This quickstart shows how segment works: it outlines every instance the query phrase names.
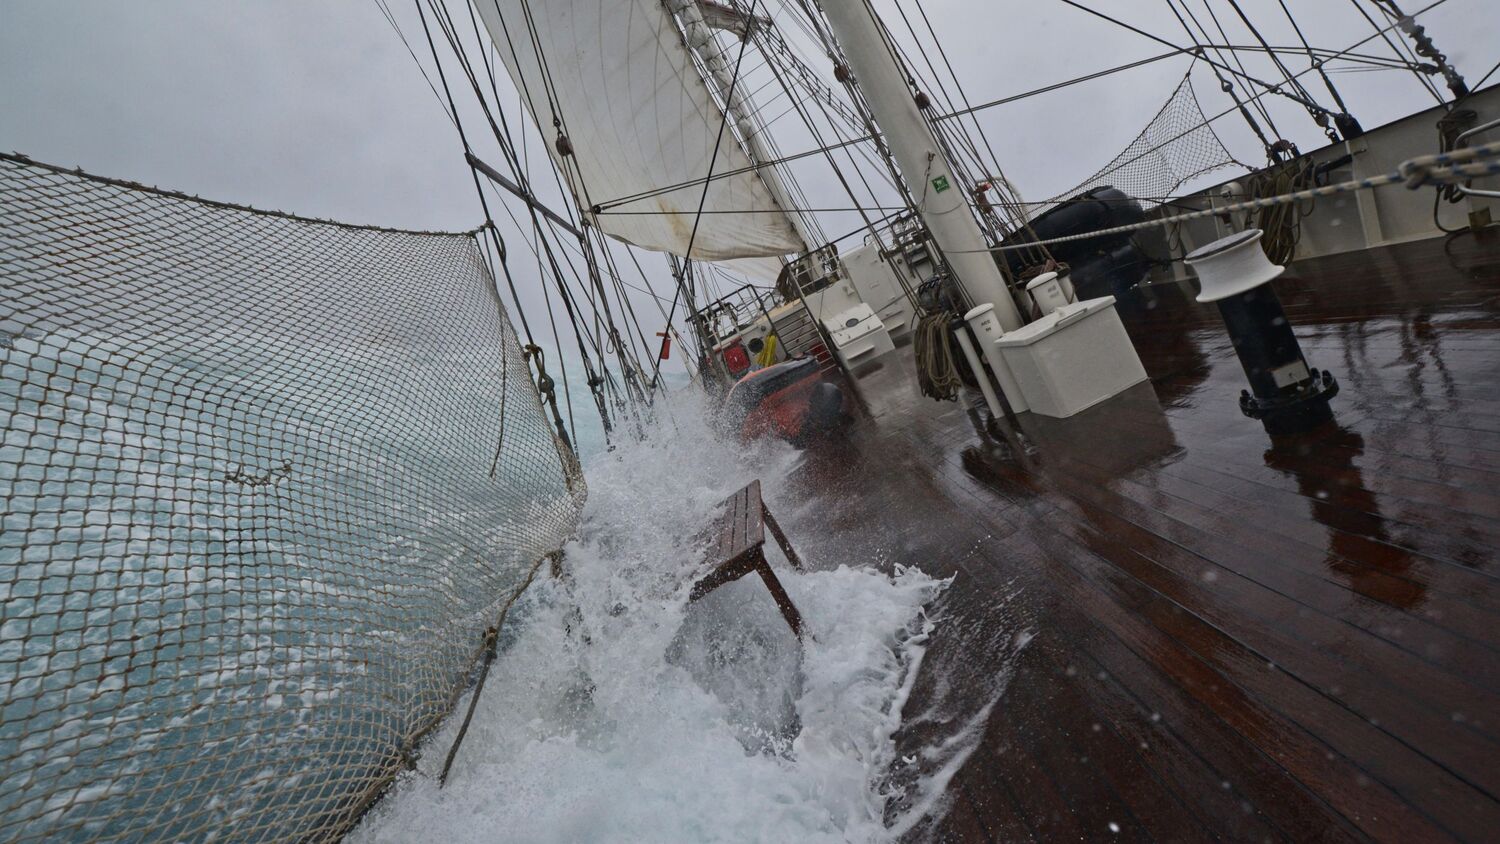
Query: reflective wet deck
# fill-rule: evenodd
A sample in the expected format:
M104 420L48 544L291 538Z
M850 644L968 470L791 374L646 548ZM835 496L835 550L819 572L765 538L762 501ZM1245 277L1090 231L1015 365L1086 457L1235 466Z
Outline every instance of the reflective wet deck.
M1500 239L1467 236L1303 262L1276 283L1310 363L1339 377L1335 426L1275 445L1235 404L1245 380L1216 313L1174 284L1152 286L1122 300L1119 307L1152 381L1066 421L1022 415L1029 451L1011 434L989 436L972 408L920 398L906 356L863 381L869 414L844 441L821 449L781 498L804 502L789 527L805 557L815 563L824 544L955 578L909 706L899 746L908 754L977 729L984 739L960 766L949 751L916 754L910 769L954 768L946 816L913 837L968 841L1036 839L1274 839L1495 840L1500 833L1500 412Z

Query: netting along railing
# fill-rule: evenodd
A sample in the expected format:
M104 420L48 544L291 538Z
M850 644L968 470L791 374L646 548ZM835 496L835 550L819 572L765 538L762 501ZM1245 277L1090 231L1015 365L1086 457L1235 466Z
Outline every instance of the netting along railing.
M561 545L575 527L584 489L563 460L474 237L353 227L216 204L0 156L0 755L0 839L317 840L342 833L404 764L418 738L450 709L498 612L538 561Z
M1225 147L1205 117L1192 86L1190 75L1185 76L1159 111L1135 139L1110 162L1072 189L1031 208L1032 217L1096 187L1112 186L1141 201L1143 207L1154 207L1175 194L1180 187L1195 178L1223 167L1239 163Z

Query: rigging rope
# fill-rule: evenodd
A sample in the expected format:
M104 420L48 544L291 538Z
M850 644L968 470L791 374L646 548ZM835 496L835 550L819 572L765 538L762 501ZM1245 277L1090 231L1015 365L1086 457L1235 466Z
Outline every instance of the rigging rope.
M484 657L465 714L452 744L446 756L438 778L439 788L445 786L453 764L467 734L492 665L497 655L499 633L513 604L529 587L543 564L553 560L555 564L563 552L559 551L536 559L522 582L501 608L496 623L485 631L483 645Z
M1086 6L1074 0L1058 0L1061 2L1159 43L1172 47L1180 52L1188 52L1188 50L1140 28ZM1295 94L1280 90L1281 83L1275 84L1269 83L1209 59L1205 56L1203 60L1214 64L1225 71L1261 86L1266 92L1279 94L1312 109L1321 109L1321 107ZM1438 0L1434 6L1446 0Z
M1172 47L1171 51L1012 96L984 103L958 112L941 115L935 118L940 121L1043 94L1065 87L1184 54L1198 56L1197 48L1185 48L1143 33ZM878 138L868 135L788 155L773 161L724 171L711 178L727 178L749 172L761 167L783 164L813 156L822 155L826 151L873 141L878 142ZM685 181L613 199L596 205L603 210L704 183L705 179L699 178ZM1348 56L1368 57L1354 50L1398 26L1391 24L1341 50L1326 50L1325 62L1338 60ZM1285 83L1267 84L1267 88L1247 98L1252 103L1272 94L1287 95L1279 89ZM1445 4L1449 0L1434 0L1409 17L1417 17ZM1238 109L1232 107L1206 119L1204 123L1213 123ZM1297 79L1315 70L1310 67L1292 75Z
M1463 78L1449 62L1446 55L1439 51L1430 36L1426 35L1425 27L1417 25L1412 17L1404 15L1395 0L1372 0L1414 43L1406 48L1411 53L1414 67L1420 64L1417 56L1429 59L1443 77L1448 88L1457 100L1466 96L1470 90Z
M584 218L570 229L579 240L577 251L585 262L582 273L566 253L559 259L531 201L527 203L536 237L557 286L576 338L589 387L608 438L612 430L609 394L617 408L628 408L634 416L636 403L651 403L638 384L643 373L636 350L651 354L612 256L602 237L595 238L605 255L601 262L589 237L590 220ZM492 111L444 0L426 0L460 64L521 189L530 197L530 182L517 154L503 112ZM606 269L611 275L610 282L628 325L635 324L636 345L623 341L603 277ZM564 140L567 134L553 96L550 73L545 66L547 57L537 54L546 72L542 87L554 112L553 124ZM593 330L583 321L567 282L570 273L593 314ZM620 398L620 386L605 361L611 352L617 357L630 405ZM574 187L564 188L559 179L558 190L586 198L586 187L569 173L562 173ZM498 103L492 64L484 58L485 72ZM571 390L567 389L568 371L563 367L565 394L572 425ZM502 17L500 24L507 43L514 52L509 28ZM470 7L470 21L476 39L480 39L478 21ZM530 93L523 78L517 91L530 103ZM588 347L599 357L600 368L596 371ZM525 8L528 30L533 29L529 6ZM546 298L557 341L555 318L551 313L550 295ZM532 31L532 46L536 49L537 34Z
M861 205L860 200L832 152L827 146L818 124L804 107L800 98L792 96L791 85L783 74L777 72L777 76L818 145L825 148L825 157L835 176L849 197L871 238L883 251L885 247L880 235L868 213L870 209ZM761 49L770 56L781 56L797 70L805 86L813 88L811 72L791 51L774 27L753 27L752 32L761 36ZM829 113L831 108L853 126L859 128L858 117L833 96L831 91L818 85L818 90L826 92L826 96L814 95L813 99L822 111L831 131L840 134ZM879 200L847 148L845 152L873 202L877 205ZM906 295L910 296L905 279L898 274L897 279ZM805 302L798 284L796 293ZM897 186L888 179L892 187Z
M427 22L426 15L423 9L421 0L414 0L426 37L448 104L454 124L458 131L465 153L472 153L472 148L468 140L460 119L440 60ZM475 168L471 164L470 173L474 183L486 216L487 227L491 232L495 232L493 221L488 209L488 204L486 200ZM535 343L531 336L529 328L514 287L513 282L507 267L505 272L507 279L511 284L512 295L515 300L518 312L522 313L523 324L526 328L528 344L534 347ZM465 69L477 91L477 84L470 69L466 65ZM559 418L559 435L567 441L567 432L561 428L561 421ZM580 351L584 355L585 365L588 365L587 353L582 349L582 341L580 337ZM503 243L497 246L503 260L504 254ZM556 342L557 335L555 321L553 321L554 341ZM576 441L576 428L569 446L571 450L571 441ZM539 386L543 374L539 373ZM453 46L452 35L449 35L451 45ZM489 112L486 106L486 116L489 117ZM494 126L493 117L491 119L492 129ZM570 421L572 421L572 415L570 406ZM605 425L607 431L608 422L606 418ZM550 314L550 300L548 305ZM566 371L563 376L566 380ZM480 98L484 99L481 93ZM533 215L536 213L533 208ZM559 285L561 281L559 276ZM496 237L498 241L498 233Z
M1176 224L1189 220L1248 210L1255 210L1396 184L1404 184L1411 189L1432 185L1446 185L1470 179L1500 174L1500 140L1489 144L1415 158L1402 163L1396 170L1383 175L1304 190L1288 194L1259 198L1197 211L1166 216L1137 223L1047 239L1041 243L1048 244L1085 240L1109 234L1123 233ZM1003 244L984 251L1003 252L1024 248L1034 244Z
M498 140L499 131L464 48L446 3L439 0L429 0L429 5L468 78ZM579 281L595 314L595 338L605 333L600 322L600 309L603 308L603 321L609 324L609 337L617 339L618 332L593 252L584 241L583 229L575 225L575 230L580 241L589 279L599 291L599 299L595 299L587 286ZM605 352L601 345L607 348L609 344L594 339L595 350L601 360L602 376L588 372L591 387L601 382L613 388L613 378L604 362ZM635 361L626 357L624 349L615 342L615 350L623 373L628 379L631 365L637 365ZM595 387L596 400L600 405L606 436L610 433L610 424L607 412L603 410L602 398ZM481 55L498 103L498 95L492 70L482 50ZM476 39L480 38L478 24L471 5L466 3ZM569 260L569 267L576 279L581 278Z
M1402 50L1402 43L1399 39L1392 39L1388 34L1390 27L1382 30L1376 20L1368 14L1358 0L1349 0L1350 5L1373 27L1379 32L1379 36L1399 59L1406 61L1411 54ZM1442 104L1445 100L1434 84L1419 72L1415 73L1419 82L1438 104Z
M1268 159L1274 159L1271 142L1245 102L1240 99L1236 84L1224 76L1218 65L1204 60L1216 77L1221 91L1227 95L1252 131L1260 141ZM1172 0L1166 0L1167 5L1195 45L1194 53L1195 59L1204 59L1204 45L1200 43L1184 17ZM1205 40L1209 40L1207 32L1186 5L1186 0L1182 0L1182 9L1193 21L1203 33ZM1253 107L1264 116L1266 112L1264 106L1253 96L1249 101ZM1216 52L1222 53L1222 49L1216 48Z
M1474 110L1466 108L1455 108L1441 117L1436 124L1441 152L1450 152L1457 147L1459 135L1477 123L1478 115ZM1434 197L1433 212L1433 221L1435 226L1446 234L1454 234L1467 228L1451 229L1442 223L1439 212L1444 201L1453 204L1460 203L1466 196L1458 182L1439 186Z
M1313 48L1303 32L1286 1L1278 0L1279 5L1302 45L1312 67L1316 68L1325 86L1343 115L1353 120L1348 108L1330 77L1315 54ZM1341 128L1341 133L1347 136L1348 132Z
M1315 102L1310 92L1297 79L1275 51L1271 50L1269 44L1252 22L1237 0L1227 0L1230 5L1258 43L1264 48L1272 62L1282 72L1285 82L1297 90L1307 102ZM1341 139L1330 124L1329 112L1320 106L1316 107L1309 105L1307 111L1313 119L1325 132L1331 142L1337 142Z

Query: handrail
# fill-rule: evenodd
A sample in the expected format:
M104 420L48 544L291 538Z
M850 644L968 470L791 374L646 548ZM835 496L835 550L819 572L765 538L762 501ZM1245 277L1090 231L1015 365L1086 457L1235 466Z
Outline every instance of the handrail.
M1454 187L1462 194L1468 196L1477 196L1491 198L1500 198L1500 190L1474 189L1458 182ZM1500 118L1465 131L1455 138L1455 145L1462 142L1470 136L1500 127Z

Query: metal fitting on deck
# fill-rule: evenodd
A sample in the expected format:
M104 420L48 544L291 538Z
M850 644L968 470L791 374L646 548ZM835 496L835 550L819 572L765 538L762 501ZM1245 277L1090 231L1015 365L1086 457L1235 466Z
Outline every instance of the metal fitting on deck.
M1253 229L1215 241L1189 254L1185 259L1198 275L1202 286L1197 301L1216 303L1251 387L1241 393L1239 404L1243 414L1260 421L1272 437L1306 431L1333 418L1329 402L1338 392L1338 383L1332 375L1308 366L1276 293L1269 283L1286 269L1269 261L1260 245L1262 230Z

